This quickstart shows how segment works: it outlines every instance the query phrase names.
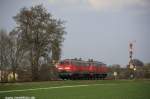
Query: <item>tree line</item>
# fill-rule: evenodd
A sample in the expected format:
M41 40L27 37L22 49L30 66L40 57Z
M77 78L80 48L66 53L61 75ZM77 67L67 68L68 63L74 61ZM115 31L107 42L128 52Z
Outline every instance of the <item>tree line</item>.
M134 79L148 79L150 78L150 63L148 63L144 64L143 62L138 59L133 59L134 64L136 67L136 69L135 70L131 69L127 66L125 67L120 67L122 66L118 64L114 64L110 66L109 67L109 73L108 78L112 79L133 79L133 78L131 78L131 74L132 74L134 75ZM118 73L116 74L118 75L114 75L114 72Z
M21 9L19 13L15 16L13 18L16 23L16 27L15 27L8 33L6 30L2 29L0 31L0 61L1 79L2 81L6 79L4 76L5 74L6 73L2 71L12 71L14 79L13 79L15 82L15 73L16 73L18 69L23 68L21 69L25 68L28 69L31 73L31 77L33 82L39 79L39 71L41 67L46 65L48 66L53 63L51 62L55 62L59 60L61 55L61 50L62 44L64 40L64 34L66 34L64 25L64 21L55 18L41 5L37 5L29 8L25 7Z

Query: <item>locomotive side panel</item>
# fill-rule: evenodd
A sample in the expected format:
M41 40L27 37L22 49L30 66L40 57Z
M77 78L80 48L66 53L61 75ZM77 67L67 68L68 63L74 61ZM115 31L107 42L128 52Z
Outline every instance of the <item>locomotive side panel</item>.
M60 78L65 79L104 79L107 75L108 70L105 64L104 64L100 62L92 61L94 62L81 61L75 60L71 60L67 59L69 60L64 60L59 63L57 67L59 75Z

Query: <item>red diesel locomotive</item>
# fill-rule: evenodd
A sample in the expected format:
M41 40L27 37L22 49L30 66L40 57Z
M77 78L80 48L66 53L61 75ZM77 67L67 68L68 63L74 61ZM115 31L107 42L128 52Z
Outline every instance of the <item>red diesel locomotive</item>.
M104 79L107 75L108 69L104 63L96 61L90 60L91 61L86 61L74 59L67 59L60 61L57 65L56 67L58 71L59 75L60 78L65 79L74 79L72 80L79 79Z

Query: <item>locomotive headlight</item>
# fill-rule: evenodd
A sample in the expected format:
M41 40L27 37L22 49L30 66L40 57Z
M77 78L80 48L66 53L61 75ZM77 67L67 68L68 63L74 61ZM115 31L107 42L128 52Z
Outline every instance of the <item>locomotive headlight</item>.
M58 67L59 71L60 70L64 69L62 67Z
M65 67L64 69L68 70L72 69L70 67Z

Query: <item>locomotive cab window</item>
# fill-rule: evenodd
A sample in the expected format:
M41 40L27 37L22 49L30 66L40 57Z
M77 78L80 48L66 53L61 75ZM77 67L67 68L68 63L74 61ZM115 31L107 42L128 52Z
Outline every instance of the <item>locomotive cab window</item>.
M67 61L63 61L59 63L62 65L69 65L69 62Z

